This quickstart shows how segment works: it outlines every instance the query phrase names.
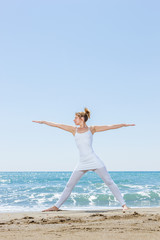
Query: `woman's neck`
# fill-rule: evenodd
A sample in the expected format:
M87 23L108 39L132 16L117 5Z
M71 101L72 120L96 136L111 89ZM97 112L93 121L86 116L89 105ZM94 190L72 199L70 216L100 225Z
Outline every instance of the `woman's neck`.
M87 128L89 127L85 124L82 124L82 126L81 124L79 128Z

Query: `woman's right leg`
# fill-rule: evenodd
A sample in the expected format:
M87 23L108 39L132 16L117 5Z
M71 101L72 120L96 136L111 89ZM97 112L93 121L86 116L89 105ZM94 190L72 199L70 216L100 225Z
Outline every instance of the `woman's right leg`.
M65 187L64 191L63 191L61 196L60 199L53 205L56 206L58 208L65 202L71 193L72 190L76 184L80 179L87 171L85 170L74 170L70 178Z

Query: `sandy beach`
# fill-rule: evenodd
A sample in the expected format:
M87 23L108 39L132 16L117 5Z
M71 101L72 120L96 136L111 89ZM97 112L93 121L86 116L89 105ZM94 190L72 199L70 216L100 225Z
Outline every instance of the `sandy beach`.
M134 239L141 240L141 239L148 240L160 240L160 207L156 208L132 208L127 212L123 213L121 209L111 210L90 210L74 211L66 210L50 212L45 212L1 213L0 216L0 239L2 240L6 239L7 240L39 239L39 240L43 239L48 240L55 239L72 240L85 239L100 240L107 239L111 240L115 239L122 240L120 239L130 240Z

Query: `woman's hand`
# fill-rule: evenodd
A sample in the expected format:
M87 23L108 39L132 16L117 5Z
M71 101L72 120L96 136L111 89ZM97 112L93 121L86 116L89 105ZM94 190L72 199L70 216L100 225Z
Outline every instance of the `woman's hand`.
M130 126L135 126L135 124L124 124L125 127Z
M33 121L35 120L31 121L34 122L42 124L46 121Z

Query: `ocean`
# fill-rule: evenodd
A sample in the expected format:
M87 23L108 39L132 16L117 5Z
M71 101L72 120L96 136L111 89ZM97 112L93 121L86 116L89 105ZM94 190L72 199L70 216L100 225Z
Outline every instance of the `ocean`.
M69 179L72 173L71 171L59 171L55 172L0 172L0 212L15 212L36 211L40 211L54 205L61 195L67 182ZM160 171L124 171L126 172L118 171L109 171L112 178L119 188L126 202L129 207L156 207L160 206ZM73 189L71 194L65 202L61 205L60 209L65 210L83 210L114 209L122 208L119 202L118 203L110 190L100 177L94 171L87 171L82 177Z

